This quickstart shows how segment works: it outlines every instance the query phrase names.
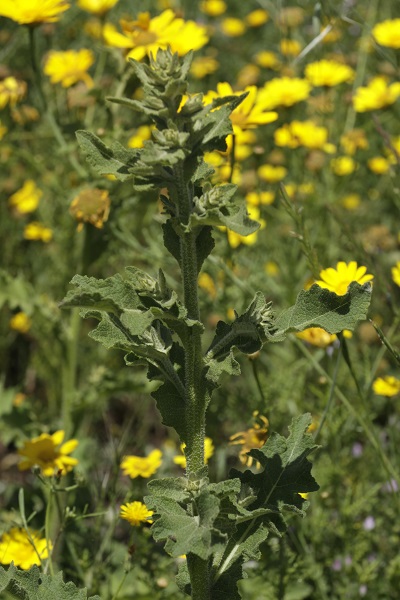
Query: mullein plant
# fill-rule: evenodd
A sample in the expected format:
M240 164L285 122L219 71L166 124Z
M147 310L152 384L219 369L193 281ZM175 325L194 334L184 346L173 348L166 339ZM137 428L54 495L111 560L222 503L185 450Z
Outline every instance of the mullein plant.
M78 142L92 167L101 175L112 174L121 181L131 180L135 189L141 191L160 190L165 219L161 226L165 248L177 262L181 276L182 297L168 287L164 272L149 274L129 265L124 272L105 279L76 275L71 282L74 287L61 303L63 307L81 307L81 316L98 319L99 324L89 335L107 347L124 350L126 365L148 365L148 379L161 382L153 394L165 425L174 428L185 447L186 477L155 479L148 484L149 494L144 500L152 513L154 540L165 541L165 551L174 559L186 554L186 560L180 565L177 580L182 591L196 600L241 599L237 584L243 576L243 562L259 558L259 547L269 534L282 536L286 529L285 513L290 512L304 516L308 503L301 495L318 489L307 457L317 446L308 430L312 417L308 414L293 419L287 438L273 432L263 447L249 451L249 455L261 465L260 472L231 470L228 480L210 483L204 457L204 445L207 408L222 376L241 374L237 353L250 354L259 351L264 344L282 341L289 333L311 327L322 327L331 334L354 328L359 319L365 318L371 295L371 284L351 283L346 294L341 296L315 285L299 294L296 304L275 317L263 291L257 293L247 309L230 323L218 322L210 347L205 349L203 339L205 327L200 315L197 281L202 266L214 248L213 229L223 226L243 236L252 234L259 226L234 199L236 186L232 184L211 185L209 179L214 171L202 160L205 152L226 149L226 137L233 132L229 115L244 99L246 95L217 98L205 106L201 95L187 96L187 79L192 54L180 58L168 50L161 50L145 64L130 60L143 88L143 100L108 98L151 118L155 125L152 136L140 149L126 148L116 141L108 147L95 135L86 131L77 132Z

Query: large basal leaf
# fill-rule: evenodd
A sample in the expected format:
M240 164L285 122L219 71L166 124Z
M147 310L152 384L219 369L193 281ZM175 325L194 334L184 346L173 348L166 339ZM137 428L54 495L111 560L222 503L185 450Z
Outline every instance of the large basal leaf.
M140 151L136 149L126 149L116 141L109 147L99 138L90 132L83 130L76 132L78 142L89 163L99 174L104 175L112 174L121 181L125 181L133 178L131 169L137 161L140 155Z
M353 330L358 321L366 318L371 298L372 287L370 283L362 285L352 281L345 295L339 296L315 284L308 290L301 291L297 297L296 304L279 315L275 324L277 329L276 333L272 336L271 341L281 341L290 331L300 331L312 327L321 327L331 334L339 333L345 329Z
M24 571L17 569L12 563L7 571L0 566L0 592L8 591L9 597L21 600L100 600L99 596L92 596L88 598L86 588L82 589L78 589L73 582L64 583L61 571L53 576L41 572L37 566L33 566L29 571Z

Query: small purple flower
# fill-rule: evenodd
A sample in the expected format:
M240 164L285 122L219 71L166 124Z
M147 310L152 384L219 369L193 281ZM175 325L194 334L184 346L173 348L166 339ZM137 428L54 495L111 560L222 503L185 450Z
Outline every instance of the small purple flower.
M384 483L382 487L382 491L389 493L394 493L398 492L399 488L397 481L393 478L392 479Z
M364 584L362 584L359 588L359 595L362 597L366 596L368 589L366 585Z
M352 564L352 560L351 556L347 555L344 560L346 566L350 566Z
M353 443L352 452L353 457L358 458L362 456L363 452L363 446L361 443L357 442Z
M367 516L363 522L363 527L365 531L370 531L374 529L375 527L375 520L373 516Z

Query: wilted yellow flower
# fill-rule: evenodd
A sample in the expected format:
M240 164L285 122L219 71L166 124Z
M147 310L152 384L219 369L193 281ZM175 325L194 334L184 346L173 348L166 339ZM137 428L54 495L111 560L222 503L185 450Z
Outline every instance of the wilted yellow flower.
M261 67L276 70L280 68L280 62L278 58L274 52L268 51L260 51L255 55L254 59L257 64Z
M33 221L25 226L24 231L24 238L28 240L37 241L41 241L45 243L50 242L53 236L53 233L51 229L36 221Z
M258 27L266 23L269 19L269 14L266 10L262 9L256 9L246 15L245 20L247 25L251 27Z
M349 194L342 198L341 203L343 207L350 211L356 210L360 205L361 203L361 198L359 194L355 193L351 194Z
M374 276L370 274L366 274L367 269L364 265L359 267L356 261L352 261L348 263L341 261L336 264L336 269L330 267L321 271L319 275L321 279L316 282L319 286L335 293L340 296L346 294L350 283L357 282L363 284L372 280Z
M15 396L13 400L13 406L18 407L22 405L25 401L27 397L27 395L23 393L19 392L15 395ZM1 559L0 562L1 564Z
M59 20L61 14L69 8L70 4L64 0L2 0L0 6L0 16L7 17L15 21L20 24L31 24L55 22Z
M204 445L204 460L207 465L209 460L212 456L214 452L214 446L211 438L205 436ZM181 455L178 455L173 458L174 463L182 467L182 468L186 468L186 458L183 453L186 446L185 444L181 444L180 448L182 453Z
M378 377L373 383L372 388L375 394L390 397L394 396L400 393L400 380L393 376Z
M365 112L378 109L383 108L392 104L400 97L400 82L388 84L384 77L379 76L372 79L366 87L358 87L353 98L353 103L354 109L358 112Z
M383 174L387 173L390 169L390 164L389 160L381 156L377 156L372 158L367 161L368 168L373 172L376 174Z
M304 331L296 333L296 336L306 342L312 345L320 348L324 348L334 342L338 337L334 334L330 334L322 328L316 327L312 327L304 330Z
M192 62L190 69L190 73L197 79L201 79L206 76L213 73L217 70L219 66L219 62L215 58L207 56L202 57L196 57Z
M368 149L369 145L364 129L353 129L342 135L340 139L340 143L345 153L353 156L358 149Z
M39 204L40 199L42 196L42 191L38 188L33 180L26 180L23 185L23 187L18 190L9 198L9 204L21 214L27 214L35 211Z
M296 39L283 38L280 42L280 51L282 55L287 57L290 56L294 57L299 55L301 49L301 45Z
M324 149L327 143L328 131L325 127L318 126L312 121L293 121L284 125L280 128L276 130L274 134L275 144L282 147L296 148L302 146L312 149Z
M92 14L96 15L101 16L108 12L119 0L78 0L77 5L82 9Z
M21 311L12 316L9 322L10 328L20 333L26 333L30 330L32 322L29 316L25 312Z
M259 177L265 181L269 183L276 183L283 180L287 173L287 169L282 166L277 166L266 164L260 166L257 171Z
M14 527L7 532L2 534L0 538L0 563L7 565L13 562L15 566L23 570L28 570L35 565L40 566L41 562L48 558L48 549L46 539L41 537L39 532L30 529L26 530L21 528Z
M357 167L357 164L352 157L348 156L340 156L335 158L330 161L331 168L334 173L339 176L345 176L350 174L354 172Z
M14 122L18 124L23 126L28 123L38 121L40 118L40 113L36 108L26 104L23 104L19 106L12 108L11 115Z
M120 466L124 475L127 475L133 479L137 477L150 478L158 469L162 462L162 451L155 449L146 457L131 455L124 456Z
M277 21L279 26L286 31L288 29L292 29L302 24L304 20L305 12L303 8L291 6L283 8L279 11Z
M168 9L154 18L150 18L150 13L140 13L137 21L120 20L122 34L118 32L114 25L107 23L103 31L104 39L108 45L124 49L128 52L126 57L140 60L149 54L156 55L158 48L164 49L169 46L173 52L183 55L192 50L198 50L208 42L206 27L198 25L193 21L185 21L181 18L176 17L173 11Z
M230 445L243 445L239 453L239 458L241 462L249 467L252 466L254 459L246 454L252 449L261 448L265 443L268 436L268 430L269 424L268 419L257 411L253 411L253 426L246 430L232 435L229 439L230 441Z
M200 10L209 16L215 17L225 13L227 9L226 1L222 0L203 0L200 4Z
M275 78L270 81L268 81L260 91L260 100L264 105L265 109L272 109L281 106L292 106L297 103L308 98L311 90L311 86L309 82L303 79L287 77L280 78Z
M246 26L242 19L232 17L228 17L223 19L220 26L223 33L230 37L238 37L244 34L246 30Z
M400 49L400 18L396 18L398 19L386 20L375 25L372 30L372 33L375 39L380 45L391 48Z
M58 430L52 435L45 433L29 441L25 441L24 446L17 452L23 459L18 465L19 470L26 470L37 465L41 470L42 474L47 477L51 477L55 474L64 474L70 471L78 464L78 460L69 456L75 449L78 445L77 439L72 439L62 444L66 433L62 430Z
M400 286L400 261L398 261L395 266L391 268L392 278L393 280L396 285Z
M313 63L309 63L305 68L305 78L314 86L323 86L332 87L345 82L351 82L354 78L354 70L347 65L337 61L324 59Z
M10 76L0 81L0 111L8 104L12 107L23 98L25 94L27 89L27 85L24 81L15 79L17 78Z
M125 504L120 507L120 517L125 520L126 520L133 526L138 526L144 523L152 523L152 520L150 518L154 513L154 511L149 510L143 502L137 501Z
M96 188L92 188L81 191L72 201L69 209L70 213L78 222L78 232L83 228L83 223L87 222L99 229L103 227L104 222L108 219L110 208L110 199L108 191Z
M94 62L94 55L92 51L87 49L79 49L81 50L53 51L50 52L44 66L44 73L50 77L51 83L55 84L59 83L66 88L70 87L80 81L83 81L89 88L93 86L93 81L87 72Z

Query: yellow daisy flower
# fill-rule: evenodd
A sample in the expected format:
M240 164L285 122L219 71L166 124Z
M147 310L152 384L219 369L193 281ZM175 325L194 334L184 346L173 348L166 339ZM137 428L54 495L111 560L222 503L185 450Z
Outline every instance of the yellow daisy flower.
M70 87L80 81L83 81L89 88L93 87L93 81L87 72L94 62L94 55L92 51L87 49L79 49L81 50L53 51L50 52L44 66L44 73L50 77L50 81L54 84L59 83L66 88Z
M296 120L286 124L276 130L274 134L275 144L281 147L297 148L301 146L312 149L324 149L327 143L328 137L328 130L324 127L319 126L310 120L301 122Z
M101 16L107 13L119 0L78 0L77 5L82 9L94 15Z
M32 322L29 316L25 312L21 311L12 316L9 322L10 328L18 332L23 334L28 332L31 328Z
M292 106L297 103L308 98L311 90L311 85L307 80L289 77L284 77L280 78L275 78L267 82L260 91L260 102L263 102L264 109L272 109L281 106Z
M53 233L51 229L45 226L41 222L33 221L25 226L24 231L24 238L28 240L35 241L41 241L45 243L49 243L53 237Z
M142 523L152 523L152 520L149 518L155 513L148 509L145 504L139 501L135 501L133 502L124 504L120 508L120 517L125 520L126 520L133 526L138 526Z
M78 463L77 459L69 456L75 449L78 445L77 439L72 439L62 444L66 433L62 430L58 430L52 435L44 433L37 437L25 442L23 447L18 450L18 454L24 459L18 465L19 470L23 471L31 468L34 466L38 466L44 476L50 477L59 472L63 474L72 470Z
M127 475L133 479L137 477L150 478L158 469L162 462L162 452L156 448L146 457L142 457L131 455L124 456L120 466L123 471L123 475Z
M42 196L42 192L36 185L35 181L29 179L24 182L23 186L12 195L9 199L9 203L11 207L15 208L18 213L23 214L27 214L36 210Z
M376 41L382 46L388 47L396 49L400 49L400 18L396 18L398 19L386 20L375 25L372 30L372 33Z
M345 82L351 82L354 78L354 70L347 65L337 61L324 59L319 61L308 64L305 69L305 78L314 86L321 86L332 87Z
M78 231L81 231L85 222L90 224L99 229L101 229L108 218L110 210L110 199L108 191L96 188L91 188L89 189L83 190L72 200L69 211L72 216L78 221Z
M252 449L259 448L263 446L267 440L269 423L268 419L257 411L253 411L253 426L246 430L237 433L230 436L229 440L230 445L243 445L239 453L239 458L241 462L249 467L252 466L254 459L246 454Z
M41 537L39 532L29 529L27 532L25 529L14 527L7 532L2 534L0 538L0 563L8 565L13 562L15 566L27 571L34 565L40 566L42 561L48 558L48 549L46 539Z
M320 274L321 279L316 281L319 286L335 293L340 296L346 294L349 286L353 281L363 284L372 280L374 276L370 274L366 274L367 268L364 266L359 266L355 260L348 263L341 261L336 264L336 269L330 267L321 271Z
M25 95L27 88L26 82L19 80L12 76L10 76L0 81L0 111L8 104L12 107L16 105Z
M0 6L0 16L7 17L15 21L20 24L33 24L54 22L58 21L62 13L70 7L70 4L64 0L2 0Z
M304 330L304 331L296 333L297 337L312 345L320 348L324 348L334 342L338 337L334 334L330 334L322 328L316 327L312 327Z
M353 98L353 105L356 112L365 112L383 108L392 104L400 97L400 82L388 84L384 77L379 76L372 79L366 87L358 87Z
M373 383L372 388L375 394L390 397L394 396L400 393L400 380L393 376L378 377Z
M150 54L155 55L158 49L170 47L173 52L183 55L192 50L198 50L208 42L206 27L198 25L193 21L185 21L181 18L176 17L173 11L169 9L152 19L149 13L140 13L137 21L125 20L120 21L122 33L118 32L114 25L107 23L103 31L104 39L108 45L124 49L127 51L126 59L131 58L139 60Z
M392 267L391 271L393 280L396 285L400 286L400 261L398 261L395 266Z

